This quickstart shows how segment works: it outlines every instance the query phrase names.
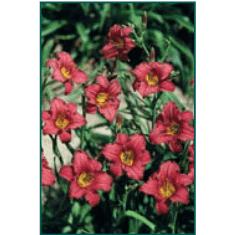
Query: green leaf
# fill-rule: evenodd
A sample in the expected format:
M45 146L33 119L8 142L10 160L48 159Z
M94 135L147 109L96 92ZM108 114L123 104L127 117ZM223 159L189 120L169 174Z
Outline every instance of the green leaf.
M56 39L65 40L71 40L77 37L76 36L75 34L71 34L69 35L58 35L57 34Z
M169 57L170 57L173 64L178 65L181 70L183 70L183 66L180 55L179 51L173 46L170 46L168 52Z
M58 29L62 27L67 24L67 21L59 21L61 22L56 21L54 22L53 22L50 24L44 29L42 29L41 34L42 37L50 34L54 32Z
M103 6L104 6L102 11L100 11L101 15L100 13L101 20L100 18L100 32L102 30L106 17L106 16L110 10L111 8L110 3L104 3Z
M181 25L187 29L188 29L189 32L194 33L194 25L191 23L189 18L185 16L177 15L163 15L162 17L165 19L173 20L177 22Z
M176 157L172 152L169 152L163 156L163 161L172 160L177 159L177 155Z
M72 231L71 227L68 225L64 227L63 227L61 232L65 234L66 233L68 233Z
M130 8L130 16L132 23L133 23L137 26L141 26L142 22L142 20L141 16L138 16L136 15L133 3L130 3L128 4Z
M54 39L49 39L45 44L42 50L42 65L44 65L49 58L51 52L54 45Z
M172 44L180 51L184 54L186 55L190 65L190 69L191 69L189 74L192 78L194 75L194 56L190 49L186 46L177 41L171 36L169 38Z
M147 219L143 216L133 211L127 211L123 214L126 216L132 217L140 221L146 225L152 230L155 230L156 225Z
M161 98L164 104L170 101L172 101L176 103L178 107L182 110L183 108L184 107L175 95L176 94L174 94L171 92L163 92Z
M80 212L81 208L79 204L79 202L75 201L73 207L72 208L72 212L75 217L79 217L78 216Z
M83 220L84 220L86 216L92 208L91 207L89 204L85 204L82 208L81 210L79 223L83 222Z
M149 19L153 19L158 21L159 23L163 24L164 22L163 17L160 15L153 12L148 12L148 14L147 14Z

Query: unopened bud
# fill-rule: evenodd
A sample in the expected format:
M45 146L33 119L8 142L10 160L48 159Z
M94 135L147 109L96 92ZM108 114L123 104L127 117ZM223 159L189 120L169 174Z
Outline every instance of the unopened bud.
M147 12L145 10L142 17L142 22L144 27L147 28L147 24L148 20Z
M154 48L152 46L150 53L150 59L149 57L150 62L154 62L156 58L156 53Z
M119 113L117 117L116 124L117 129L120 130L122 125L122 115Z

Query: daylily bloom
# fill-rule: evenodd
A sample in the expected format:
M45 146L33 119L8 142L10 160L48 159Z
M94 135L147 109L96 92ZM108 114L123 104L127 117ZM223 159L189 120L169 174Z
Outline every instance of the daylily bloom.
M63 100L56 98L54 98L51 103L51 110L49 111L43 111L42 114L42 118L44 122L43 134L58 134L61 141L64 142L69 142L71 139L71 129L77 129L86 124L86 121L83 116L80 115L77 111L77 107L74 103L70 102L66 104Z
M97 110L110 122L114 121L114 120L116 116L116 112L119 106L119 100L117 99L117 95L121 93L121 88L118 83L118 80L113 80L109 83L106 77L99 76L96 80L97 80L98 84L93 84L87 87L86 90L86 94L88 101L88 103L86 107L86 111L89 113L93 114L97 112Z
M175 86L169 79L171 72L173 69L172 65L168 64L169 63L152 62L146 63L148 62L144 62L140 64L133 70L133 74L135 75L136 79L133 85L134 90L138 90L142 97L146 97L147 96L151 93L162 92L166 91L170 92L174 91L175 87Z
M69 198L77 198L85 197L88 202L89 202L92 207L98 204L100 199L97 191L100 189L104 191L110 191L113 181L112 177L105 173L101 171L101 163L89 157L87 153L83 151L77 151L74 155L72 162L72 165L66 165L61 168L59 175L64 178L70 182L70 189Z
M58 60L54 59L51 59L47 61L46 66L53 68L52 80L53 79L57 80L60 82L64 83L65 87L65 89L64 93L67 94L71 93L73 89L74 85L73 85L72 81L78 84L83 83L88 81L88 77L83 71L79 70L75 63L69 54L65 52L60 52L58 55Z
M189 195L187 187L191 181L186 174L180 174L180 169L177 163L171 161L167 161L160 165L160 169L159 172L154 172L149 178L147 182L143 184L139 190L140 191L153 196L156 200L156 209L159 215L168 213L168 207L169 201L176 202L180 202L186 204L188 203L188 195Z
M41 158L42 162L41 175L41 180L42 186L52 186L55 182L55 177L52 170L48 165L48 163L44 155L43 150L42 153L42 160Z
M177 106L174 102L168 102L163 108L163 112L161 113L156 121L155 127L154 128L149 137L152 144L155 144L168 143L171 151L174 152L178 152L182 151L181 141L182 142L188 141L194 139L194 128L189 122L193 117L193 113L189 111L180 112Z
M107 38L108 42L103 48L102 50L105 58L113 58L117 56L122 60L125 61L129 60L128 59L127 55L131 49L135 47L135 44L130 37L128 37L131 32L132 32L132 28L130 27L122 27L118 25L115 24L114 26L110 28Z
M188 175L190 178L193 184L194 180L194 144L192 144L188 149L190 155L189 158L190 163L189 164L189 170Z
M137 134L130 136L125 135L127 134L118 134L116 140L115 144L107 144L103 149L101 153L103 155L110 161L112 162L110 169L112 173L116 176L121 176L125 171L129 178L132 178L138 181L142 179L144 170L144 165L149 163L151 160L150 154L146 149L146 144L145 140L141 134Z

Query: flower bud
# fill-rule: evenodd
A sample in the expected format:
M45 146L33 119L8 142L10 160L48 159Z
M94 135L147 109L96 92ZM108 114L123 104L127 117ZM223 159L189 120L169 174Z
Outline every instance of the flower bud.
M147 13L148 12L144 11L142 18L143 27L146 28L147 28L147 24L148 18Z
M154 48L152 46L150 53L150 60L149 58L150 62L154 62L156 58L156 53Z

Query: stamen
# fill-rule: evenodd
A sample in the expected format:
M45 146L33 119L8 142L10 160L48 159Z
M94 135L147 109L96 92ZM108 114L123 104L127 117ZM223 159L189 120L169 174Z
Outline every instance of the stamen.
M82 172L82 174L80 174L78 178L78 182L79 186L84 188L90 185L93 178L93 175L91 174L85 173L87 172Z
M63 129L64 129L69 125L70 121L67 119L65 114L63 112L61 115L60 113L56 120L55 124L58 128Z
M122 39L119 39L118 42L113 42L115 46L120 47L118 48L122 49L124 45L124 43Z
M178 133L179 129L179 124L175 123L177 122L174 122L170 123L170 125L167 130L167 134L169 135L173 135Z
M154 87L158 84L158 77L156 75L148 74L146 76L146 83L149 85L147 86Z
M122 152L120 156L122 163L126 165L131 166L133 165L133 161L134 155L132 151L130 150L128 151Z
M71 77L70 72L64 67L61 68L61 73L64 78L66 79L70 79Z
M96 100L99 104L100 107L104 107L105 106L107 101L109 97L109 94L102 92L98 94L96 98Z
M165 182L164 182L163 186L159 189L159 193L161 197L166 198L168 198L172 196L175 192L176 191L174 185L168 181L167 181Z

